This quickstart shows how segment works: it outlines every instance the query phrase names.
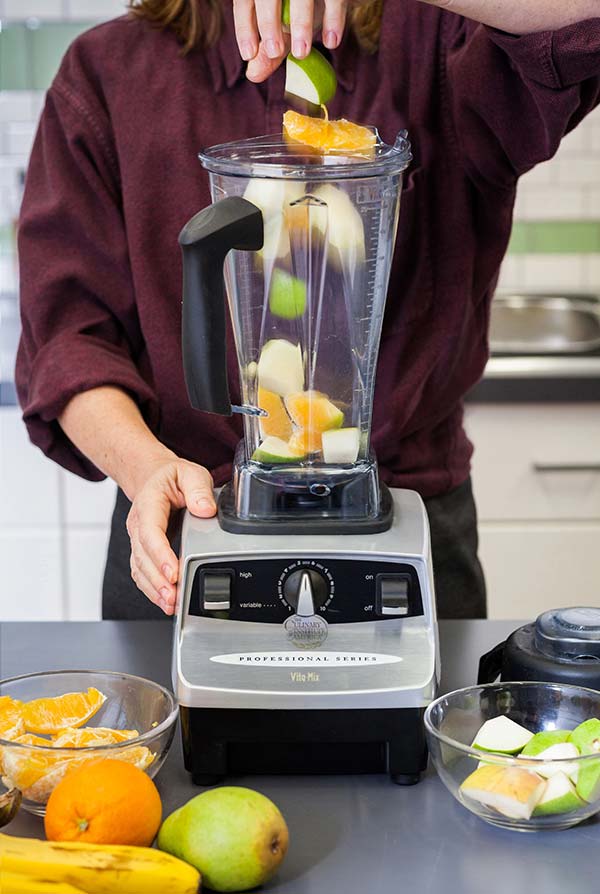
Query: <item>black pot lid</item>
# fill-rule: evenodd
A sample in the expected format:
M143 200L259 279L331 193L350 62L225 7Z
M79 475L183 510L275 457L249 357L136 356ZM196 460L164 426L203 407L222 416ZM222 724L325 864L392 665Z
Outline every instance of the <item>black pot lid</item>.
M534 639L537 650L550 658L555 658L560 660L581 661L600 660L600 608L590 607L575 607L550 610L540 615L535 622Z

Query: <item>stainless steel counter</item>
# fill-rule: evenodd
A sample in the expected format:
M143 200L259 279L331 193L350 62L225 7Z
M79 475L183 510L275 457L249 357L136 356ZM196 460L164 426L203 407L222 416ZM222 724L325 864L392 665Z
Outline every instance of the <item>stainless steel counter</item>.
M573 894L598 890L600 822L593 821L564 832L521 834L488 826L453 800L431 769L417 786L405 789L392 784L386 776L318 777L256 777L230 780L235 784L249 785L265 793L281 807L290 828L291 850L278 876L262 890L279 894L345 894L349 892L384 894L395 892L466 894L519 894L535 890L548 894ZM171 625L167 622L98 622L94 623L0 624L0 675L4 676L65 667L107 668L140 674L169 684ZM507 636L520 622L449 621L441 623L443 686L445 691L474 682L479 655ZM178 736L157 780L166 814L198 793L184 769ZM16 835L43 836L42 821L21 813L5 831Z

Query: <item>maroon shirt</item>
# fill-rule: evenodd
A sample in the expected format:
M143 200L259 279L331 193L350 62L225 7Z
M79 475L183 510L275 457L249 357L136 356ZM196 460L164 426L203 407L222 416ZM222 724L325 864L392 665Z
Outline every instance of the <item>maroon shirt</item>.
M31 440L61 465L92 480L103 477L70 443L55 420L74 394L103 384L118 385L134 397L156 435L179 455L206 465L220 484L229 476L233 450L241 434L240 420L207 415L190 409L183 380L180 335L181 267L177 236L185 221L210 202L207 175L195 156L206 145L279 131L285 107L282 69L259 87L245 80L229 14L226 33L217 47L183 56L173 35L126 16L93 29L74 41L49 92L29 167L19 233L23 329L17 364L17 386ZM600 101L600 17L555 32L515 38L419 2L385 2L380 51L372 57L361 52L350 34L333 56L340 86L329 113L376 125L389 143L401 128L408 128L416 156L406 179L379 360L372 438L385 482L415 488L425 496L443 493L468 477L471 447L462 427L462 396L482 375L488 355L487 333L490 303L509 238L517 178L554 154L563 135ZM237 383L237 364L230 340L230 383Z

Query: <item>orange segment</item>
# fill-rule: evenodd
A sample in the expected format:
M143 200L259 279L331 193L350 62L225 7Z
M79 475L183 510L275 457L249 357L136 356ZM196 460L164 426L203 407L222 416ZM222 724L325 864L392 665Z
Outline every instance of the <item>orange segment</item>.
M258 406L267 411L268 416L260 418L260 426L262 438L273 435L284 440L288 440L292 433L292 427L290 419L287 413L283 402L280 396L259 386L258 393Z
M294 423L300 428L319 434L325 431L343 426L344 413L330 401L327 396L317 391L309 391L288 395L285 399L286 407Z
M289 449L299 456L320 451L322 447L321 433L313 431L309 429L299 429L294 432L289 441Z
M27 731L35 733L43 733L55 734L67 727L82 727L100 708L107 698L98 690L90 686L87 692L69 693L52 698L41 698L25 703L22 709L23 722Z
M289 109L283 116L283 126L284 134L291 140L324 152L347 152L372 156L376 140L375 133L369 128L355 124L344 119L330 121L303 115Z
M22 702L11 698L10 696L0 696L0 739L12 740L25 732L25 728L22 713Z
M11 785L18 788L24 792L32 787L59 765L65 765L69 763L61 754L53 755L51 751L41 751L5 746L2 755L2 759L4 779L10 781ZM36 736L32 736L21 744L35 745L39 743ZM45 746L51 745L47 740L43 740Z
M62 730L54 736L51 743L53 747L83 747L100 746L119 743L135 738L139 735L138 730L118 730L109 728L95 727L74 728L70 727Z

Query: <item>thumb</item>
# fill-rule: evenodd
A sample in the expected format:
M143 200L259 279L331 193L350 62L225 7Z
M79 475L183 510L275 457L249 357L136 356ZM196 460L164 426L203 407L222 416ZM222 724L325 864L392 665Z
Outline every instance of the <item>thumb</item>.
M268 57L261 42L257 55L247 63L246 76L250 81L256 83L261 83L271 76L280 65L289 50L289 35L284 35L286 47L286 53L275 59Z
M195 516L207 518L216 515L216 505L213 490L213 483L212 478L208 470L199 465L188 463L179 471L179 486L184 498L187 509Z

